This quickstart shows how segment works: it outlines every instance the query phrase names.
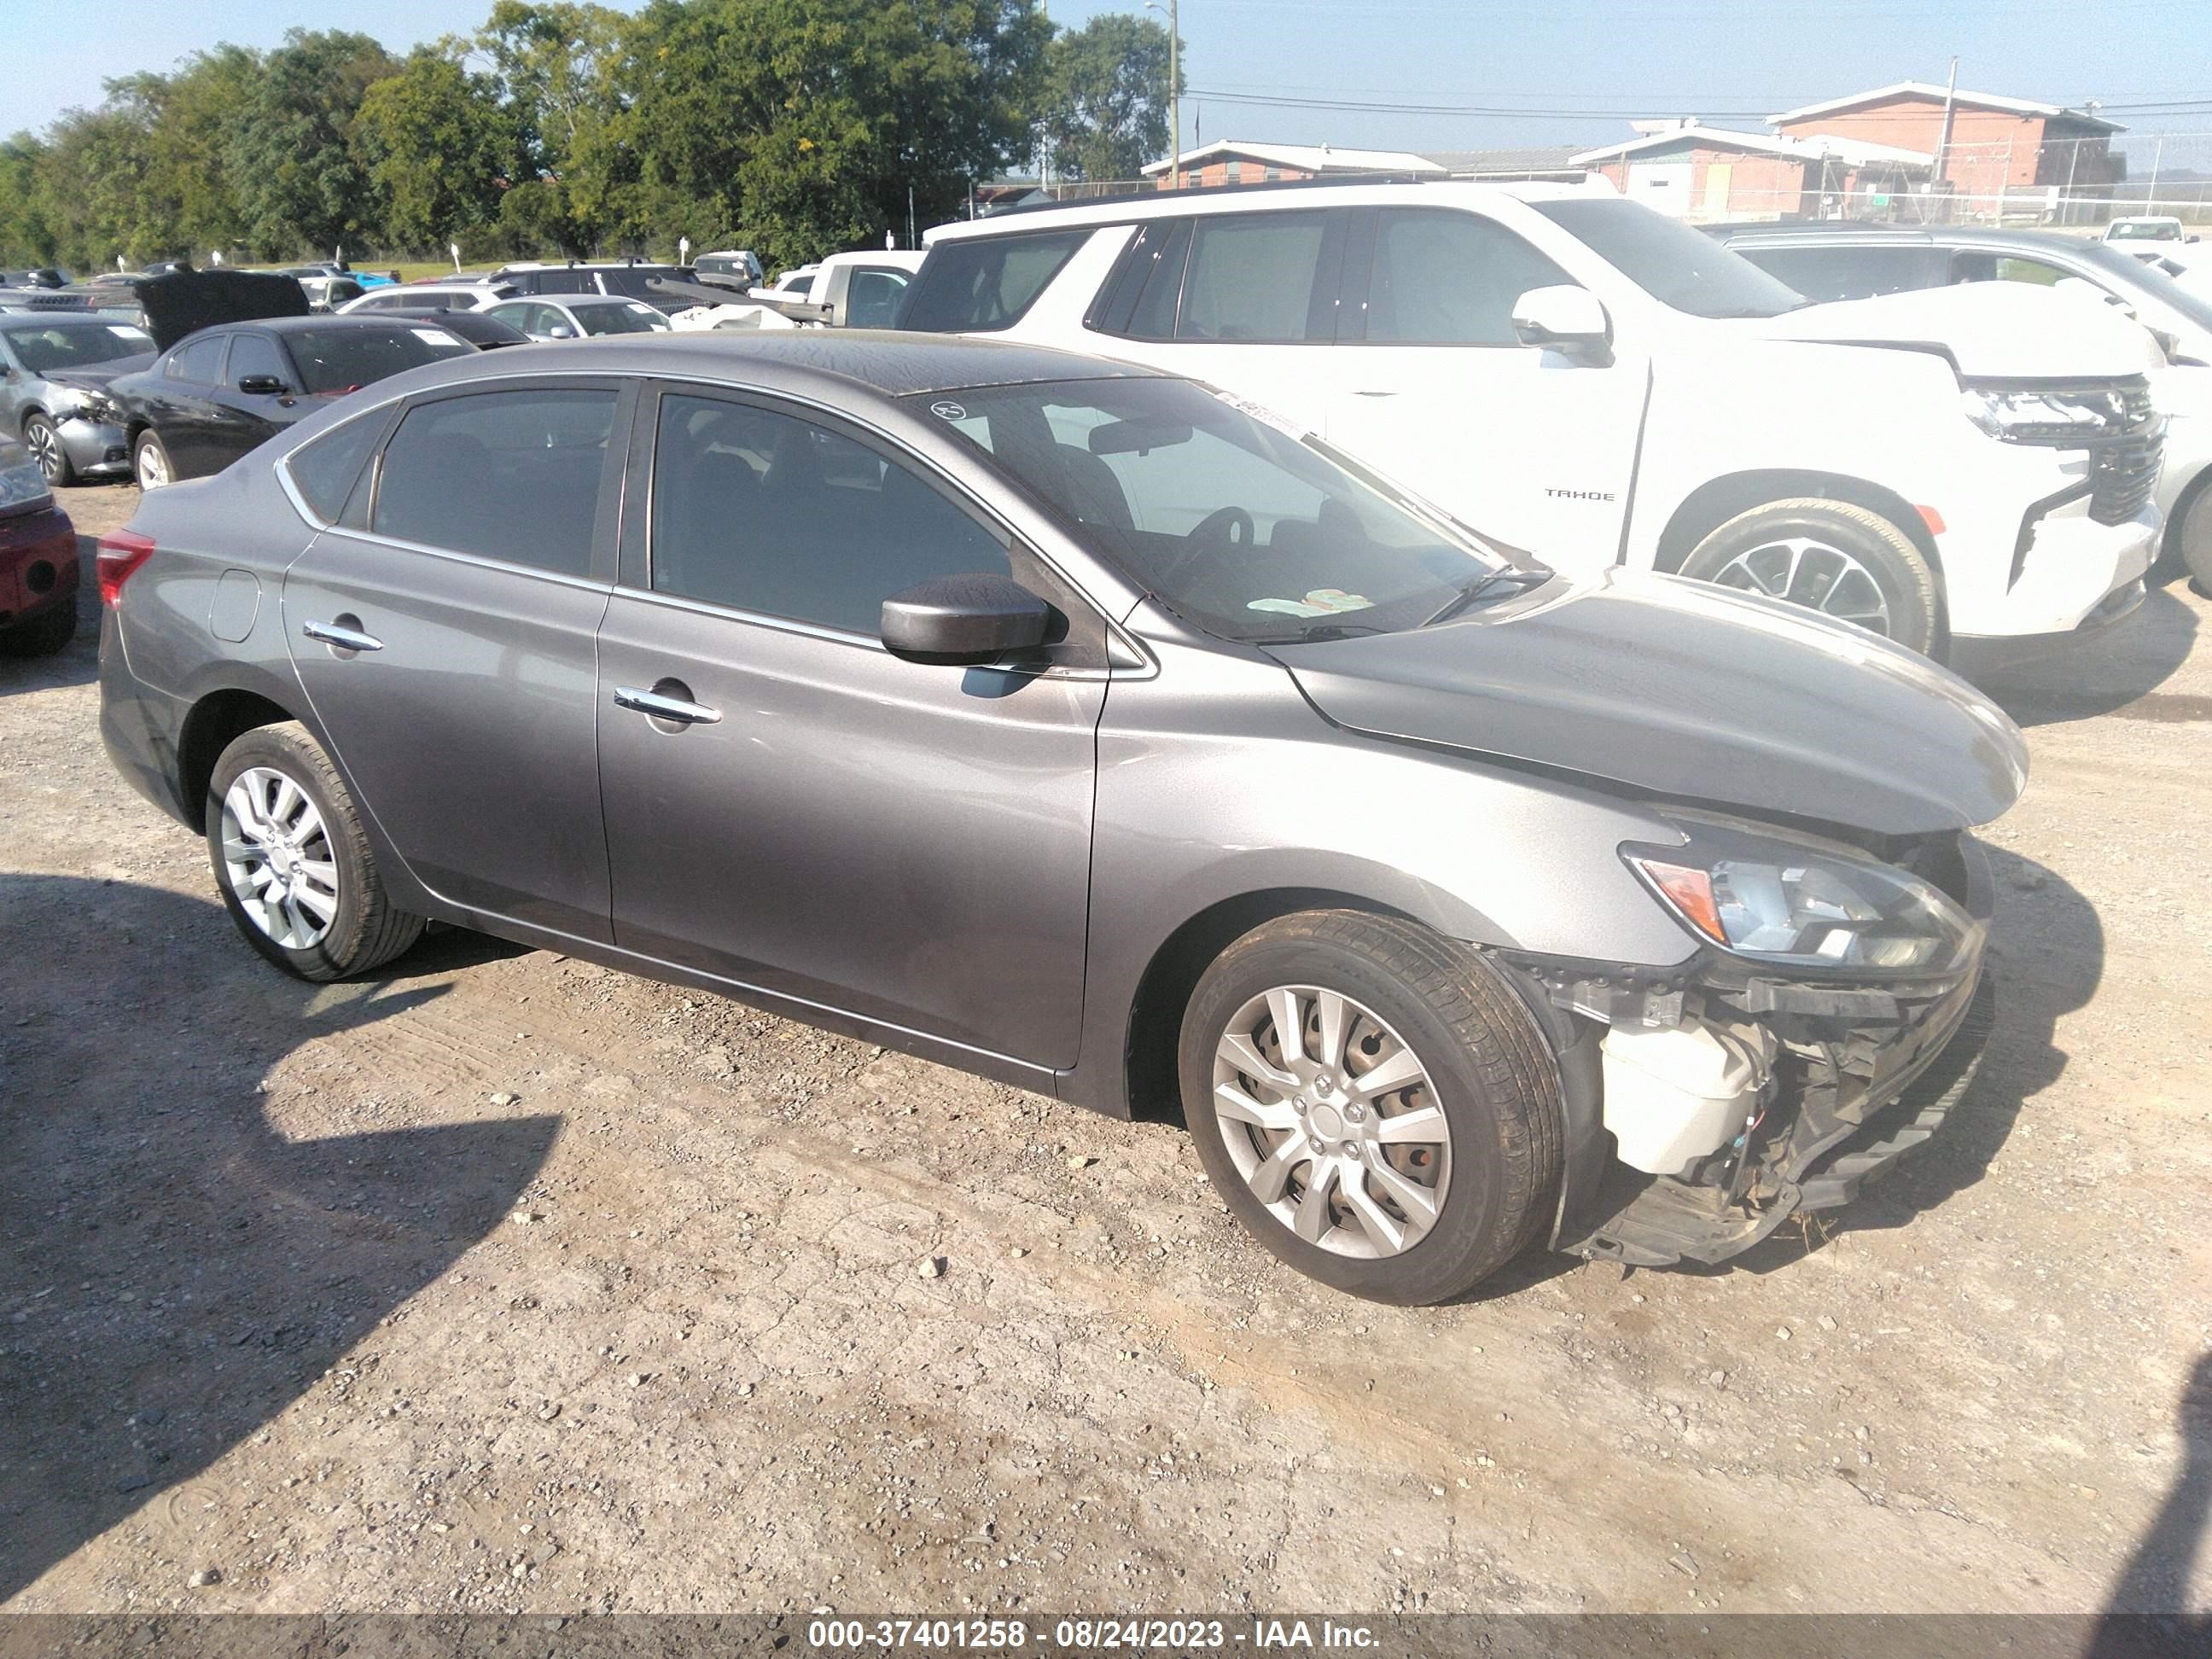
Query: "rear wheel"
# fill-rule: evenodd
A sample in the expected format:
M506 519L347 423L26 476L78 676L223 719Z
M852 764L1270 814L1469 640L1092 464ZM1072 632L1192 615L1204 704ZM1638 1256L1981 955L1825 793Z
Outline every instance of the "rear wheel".
M22 439L27 448L31 452L49 486L67 488L76 481L76 471L57 429L46 416L35 415L27 417L22 425Z
M1701 540L1679 566L1680 574L1790 603L1883 635L1914 651L1929 653L1939 640L1941 611L1936 575L1923 552L1902 529L1877 513L1848 503L1817 497L1773 502L1731 518Z
M1273 1254L1311 1277L1358 1296L1395 1304L1426 1304L1463 1294L1526 1248L1549 1218L1561 1170L1561 1111L1554 1060L1532 1016L1492 967L1468 951L1409 921L1349 911L1315 911L1271 921L1231 945L1201 977L1186 1012L1178 1059L1186 1116L1202 1163L1231 1211Z
M249 730L228 745L215 769L205 807L206 835L214 872L229 913L243 937L266 958L303 979L323 981L370 971L403 953L421 936L424 920L390 906L351 795L320 745L296 722Z
M156 433L149 429L139 434L133 450L134 477L142 490L150 490L167 485L175 480L173 468L165 447Z

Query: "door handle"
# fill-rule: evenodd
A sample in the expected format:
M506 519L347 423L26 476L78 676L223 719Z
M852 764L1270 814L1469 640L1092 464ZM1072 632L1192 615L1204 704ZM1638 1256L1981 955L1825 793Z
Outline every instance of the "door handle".
M714 724L722 719L719 710L653 690L617 685L612 698L617 706L657 719L687 724Z
M383 649L383 641L357 629L332 623L308 622L301 623L301 632L307 638L322 642L339 649L358 652L372 652Z

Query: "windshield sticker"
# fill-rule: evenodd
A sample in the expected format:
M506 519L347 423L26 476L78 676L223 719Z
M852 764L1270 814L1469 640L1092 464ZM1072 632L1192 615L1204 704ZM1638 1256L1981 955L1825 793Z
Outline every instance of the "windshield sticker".
M1364 597L1331 587L1310 591L1302 600L1267 598L1248 603L1248 611L1291 615L1305 619L1372 608L1374 602Z
M967 411L963 404L951 400L940 400L930 405L930 412L948 422L957 422L967 418Z
M440 329L417 328L410 331L418 338L429 344L440 346L449 346L454 343L454 337Z
M109 331L119 338L128 341L150 341L150 337L145 331L133 326L123 325L109 325Z
M1218 401L1299 443L1304 443L1310 434L1293 422L1271 410L1229 392L1218 391L1213 394Z

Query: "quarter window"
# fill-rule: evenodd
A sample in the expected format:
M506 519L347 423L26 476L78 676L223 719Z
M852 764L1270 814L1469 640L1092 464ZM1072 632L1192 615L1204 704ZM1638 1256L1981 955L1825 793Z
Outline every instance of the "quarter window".
M285 466L295 487L321 520L336 522L365 464L388 422L373 414L349 420L301 446L287 459Z
M1000 541L915 473L850 438L799 418L744 404L673 394L662 398L655 452L651 520L652 585L657 592L873 637L878 632L882 601L921 581L965 573L1012 574L1008 552Z
M933 248L913 287L902 326L921 331L953 332L1002 331L1018 322L1075 252L1094 234L1088 228L1077 230L951 240Z
M1366 335L1370 342L1431 344L1512 345L1518 343L1511 313L1520 296L1531 289L1571 283L1566 274L1522 238L1491 221L1469 213L1432 210L1387 210L1379 216L1370 284Z
M589 574L600 482L617 398L611 388L546 389L479 393L422 404L406 415L383 453L372 527L379 534L575 577Z

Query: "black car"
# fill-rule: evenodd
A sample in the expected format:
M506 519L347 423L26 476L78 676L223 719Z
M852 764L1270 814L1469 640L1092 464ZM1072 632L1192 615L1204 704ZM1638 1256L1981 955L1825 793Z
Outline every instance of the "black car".
M378 317L289 316L204 328L188 334L146 370L111 382L107 395L127 426L136 480L146 489L217 472L267 438L352 391L409 368L471 352L475 347L441 322Z
M690 267L630 261L623 263L574 263L555 264L528 262L507 265L494 272L489 281L508 285L520 296L601 295L637 299L668 313L686 308L695 301L682 298L672 299L650 287L656 279L690 281L696 274Z
M457 334L482 350L530 343L530 337L512 325L481 313L427 307L380 309L372 313L380 320L416 320L434 324Z

